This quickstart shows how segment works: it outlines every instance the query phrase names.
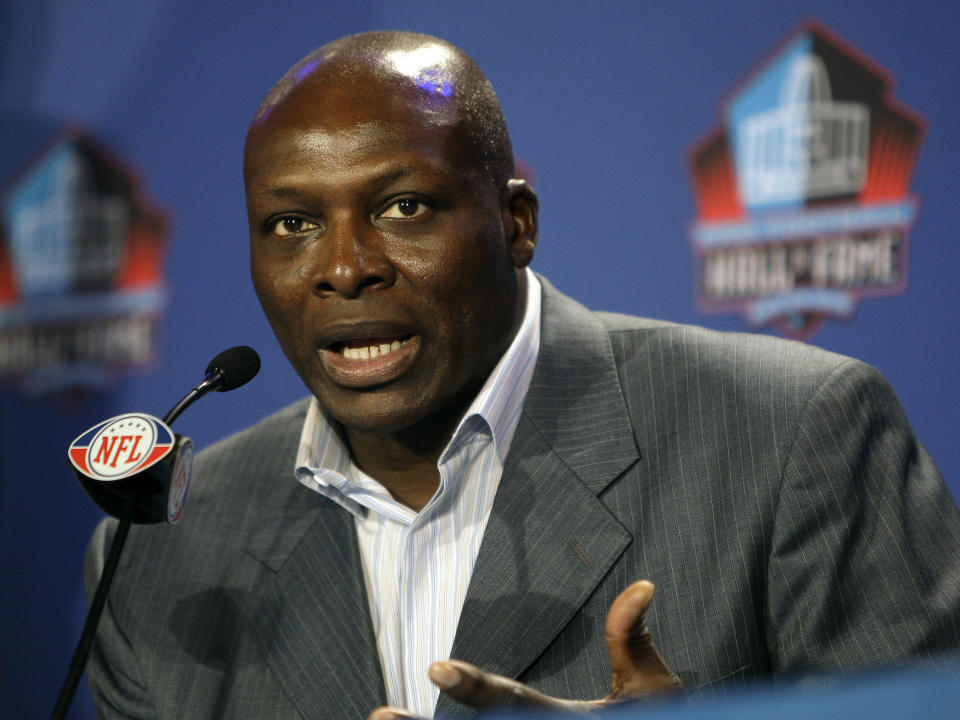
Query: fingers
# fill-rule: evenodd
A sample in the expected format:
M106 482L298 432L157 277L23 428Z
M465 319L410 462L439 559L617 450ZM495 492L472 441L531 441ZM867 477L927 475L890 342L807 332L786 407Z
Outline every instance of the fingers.
M435 663L429 668L429 677L441 690L459 702L475 709L480 709L505 706L519 706L564 707L564 701L547 696L517 681L498 675L488 673L467 662L456 660L449 660ZM390 718L378 718L375 720L393 720Z
M467 662L456 660L436 662L429 669L429 677L439 689L457 701L474 709L513 706L539 707L581 712L598 708L613 702L673 691L681 689L680 681L659 655L645 623L644 616L653 598L654 586L649 581L641 580L629 586L614 601L607 616L605 636L612 667L611 693L601 701L575 701L552 698L512 679L486 672ZM389 708L379 708L368 720L407 720L408 716Z
M382 706L372 711L368 717L368 720L421 720L414 716L396 708Z
M614 700L644 697L653 694L679 690L681 685L679 680L662 659L653 642L645 621L645 614L653 598L654 586L649 581L641 580L630 585L614 600L607 617L605 634L612 670L611 692L607 699Z

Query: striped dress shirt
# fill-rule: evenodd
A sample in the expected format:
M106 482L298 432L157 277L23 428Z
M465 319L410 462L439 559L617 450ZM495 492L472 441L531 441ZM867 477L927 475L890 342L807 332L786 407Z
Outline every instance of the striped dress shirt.
M429 680L427 670L434 661L448 659L478 552L509 449L532 376L540 342L540 284L528 268L526 275L527 294L523 321L513 341L462 418L439 459L440 485L436 494L419 513L393 499L388 490L353 464L343 438L314 398L303 426L295 471L299 482L339 503L354 516L368 600L389 704L432 719L439 692Z

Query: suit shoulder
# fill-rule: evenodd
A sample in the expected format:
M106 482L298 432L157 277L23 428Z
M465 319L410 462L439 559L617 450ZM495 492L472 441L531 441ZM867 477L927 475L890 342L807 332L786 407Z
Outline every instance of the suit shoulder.
M266 417L249 427L218 441L198 454L194 464L194 474L206 476L234 476L243 469L258 466L266 460L272 464L282 457L289 457L291 468L310 398L304 398Z
M180 546L180 553L193 546L209 553L214 545L229 543L233 537L244 532L266 509L281 505L301 487L294 477L294 463L307 403L304 399L277 412L198 453L193 463L183 518L174 529L164 524L135 526L131 531L129 544L171 547ZM96 531L92 545L102 551L116 526L115 520L109 519Z
M207 574L228 570L242 551L248 537L270 517L282 516L287 506L312 500L312 493L297 482L294 473L294 462L308 401L299 401L198 453L193 464L183 517L175 527L164 523L132 526L121 564L124 570L113 591L119 607L121 597L139 597L139 593L177 583L200 583ZM86 579L89 589L99 576L105 555L117 526L116 519L107 518L97 528L88 548L86 563Z
M599 320L610 333L650 330L679 326L675 323L667 321L619 313L600 311L596 311L592 314Z
M635 408L665 402L671 405L680 402L737 409L737 417L783 414L796 420L803 414L811 400L840 392L861 403L875 397L895 395L883 375L874 368L856 359L824 350L805 343L758 334L715 331L696 326L605 314L600 318L607 330L615 363L628 404Z
M674 368L697 369L730 375L767 376L779 377L785 380L807 378L814 382L822 380L841 367L848 366L856 372L857 368L868 373L875 372L872 368L853 358L824 350L802 342L753 333L715 331L702 327L607 313L598 313L607 330L618 364L629 364L639 359L652 360L659 359Z

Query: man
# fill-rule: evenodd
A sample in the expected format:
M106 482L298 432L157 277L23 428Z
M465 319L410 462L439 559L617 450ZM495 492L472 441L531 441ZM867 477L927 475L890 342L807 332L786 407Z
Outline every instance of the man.
M498 704L601 704L678 688L740 682L755 675L840 670L957 649L960 634L960 518L930 458L915 440L891 389L876 372L860 363L798 344L589 312L528 271L537 241L537 200L527 183L512 178L512 153L499 105L483 74L460 50L434 38L404 33L372 33L334 41L301 61L270 92L250 126L245 157L252 279L274 333L313 397L212 448L196 459L190 511L178 527L134 527L94 648L90 678L102 717L362 718L379 704L375 717L455 715ZM91 542L87 578L95 581L113 524L105 523Z

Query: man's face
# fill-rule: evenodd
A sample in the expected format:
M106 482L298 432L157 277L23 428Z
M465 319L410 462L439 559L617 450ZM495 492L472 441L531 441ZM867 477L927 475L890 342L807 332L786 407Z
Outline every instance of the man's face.
M390 90L331 85L295 90L248 138L245 168L253 283L268 319L288 359L325 409L350 431L393 432L414 428L420 422L460 416L505 349L518 319L517 278L510 236L514 225L509 202L502 208L496 187L478 166L450 114L418 107L415 97L391 95Z

